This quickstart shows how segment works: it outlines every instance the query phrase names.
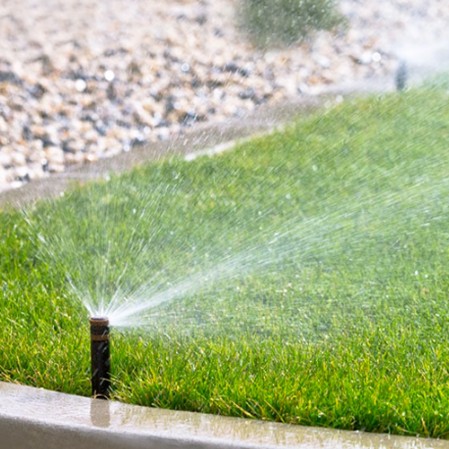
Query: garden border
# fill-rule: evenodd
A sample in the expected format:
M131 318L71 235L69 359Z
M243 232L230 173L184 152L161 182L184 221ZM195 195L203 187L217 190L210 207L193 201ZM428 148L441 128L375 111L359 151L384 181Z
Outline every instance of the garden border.
M88 398L24 386L0 382L0 439L2 447L18 449L91 449L101 447L112 449L282 449L290 448L303 449L321 448L328 449L449 449L449 441L414 438L370 433L335 430L225 417L188 412L174 411L123 404L115 401Z
M130 151L90 163L70 166L64 172L51 174L46 178L34 180L17 188L0 191L0 210L11 207L19 208L43 198L52 198L60 196L71 186L107 177L111 173L122 173L145 163L176 155L184 155L188 160L203 155L212 155L232 147L241 140L268 133L289 122L296 116L309 113L327 105L332 105L346 97L358 96L369 93L390 91L394 89L393 79L372 80L346 86L332 86L316 95L304 95L294 100L262 105L254 111L241 118L235 118L216 123L199 123L190 128L186 128L169 140L143 144L135 147Z

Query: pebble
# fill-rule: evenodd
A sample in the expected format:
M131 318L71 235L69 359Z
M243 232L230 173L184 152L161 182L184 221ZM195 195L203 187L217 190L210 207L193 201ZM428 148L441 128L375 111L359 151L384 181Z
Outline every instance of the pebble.
M339 7L347 19L347 26L334 32L319 32L311 40L283 49L260 50L253 47L236 27L235 17L238 0L169 0L161 2L110 0L106 8L103 3L89 0L49 0L44 2L18 0L0 3L0 190L17 186L52 173L64 171L70 165L95 161L152 141L169 139L186 128L201 122L221 122L233 117L243 117L261 104L278 102L320 92L333 85L394 74L401 61L399 48L427 40L431 42L446 36L449 11L439 0L408 0L406 9L403 0L368 0L364 2L340 0Z

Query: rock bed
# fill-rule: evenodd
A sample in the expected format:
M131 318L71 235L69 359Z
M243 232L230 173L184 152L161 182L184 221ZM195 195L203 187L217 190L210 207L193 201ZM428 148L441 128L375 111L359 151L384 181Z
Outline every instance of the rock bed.
M0 191L64 170L69 165L90 162L131 150L133 146L170 137L199 122L225 120L231 117L243 117L259 105L320 92L329 85L392 74L398 63L398 47L427 35L429 39L442 38L449 16L443 1L341 0L340 6L348 21L347 27L333 33L319 32L313 40L282 50L260 51L253 48L235 26L236 0L168 0L161 2L118 0L101 1L81 0L4 0L0 5Z

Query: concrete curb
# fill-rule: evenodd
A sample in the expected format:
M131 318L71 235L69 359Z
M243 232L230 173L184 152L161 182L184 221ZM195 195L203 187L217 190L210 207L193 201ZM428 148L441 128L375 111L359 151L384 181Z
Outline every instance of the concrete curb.
M216 416L197 413L172 411L128 405L117 402L86 398L35 388L0 382L0 447L11 449L89 449L94 448L123 449L253 449L257 448L276 449L296 448L301 449L321 448L326 449L449 449L449 441L445 441L323 429Z

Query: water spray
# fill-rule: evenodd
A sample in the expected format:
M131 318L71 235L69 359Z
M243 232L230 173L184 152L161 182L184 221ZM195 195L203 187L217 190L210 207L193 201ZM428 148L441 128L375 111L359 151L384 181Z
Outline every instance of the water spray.
M109 397L110 383L110 359L109 336L109 319L102 317L91 317L89 321L90 322L91 342L91 372L92 396L95 398L107 399Z

